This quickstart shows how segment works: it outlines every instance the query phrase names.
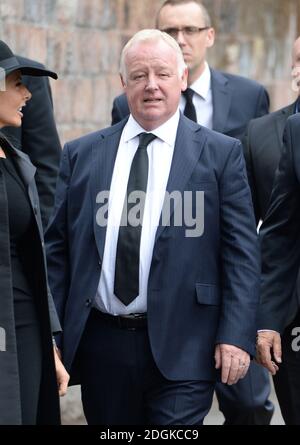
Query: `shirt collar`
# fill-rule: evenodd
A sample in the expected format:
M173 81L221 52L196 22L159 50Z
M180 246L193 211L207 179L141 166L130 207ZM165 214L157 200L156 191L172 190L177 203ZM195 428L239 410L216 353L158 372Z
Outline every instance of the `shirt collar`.
M189 86L193 90L205 100L206 100L209 92L211 88L211 73L208 65L206 61L205 63L205 67L203 72L199 78Z
M178 108L172 117L163 124L150 132L166 143L171 146L174 146L176 137L179 120L180 115L179 108ZM131 114L130 114L129 118L124 128L122 138L125 143L132 139L136 137L141 133L147 131L141 127Z

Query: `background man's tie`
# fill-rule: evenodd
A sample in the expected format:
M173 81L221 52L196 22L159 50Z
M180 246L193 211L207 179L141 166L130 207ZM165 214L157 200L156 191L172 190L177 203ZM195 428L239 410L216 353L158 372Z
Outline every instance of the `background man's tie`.
M183 93L186 99L186 105L184 111L184 115L195 122L197 122L197 119L195 107L192 100L194 93L193 89L187 88Z
M146 193L148 177L148 161L147 146L157 137L150 133L141 133L139 136L139 145L132 161L124 204L122 214L122 224L120 225L117 245L115 271L114 292L117 297L127 306L139 295L139 262L140 242L144 209L145 200L142 200L140 207L141 211L139 220L140 224L136 226L131 225L128 216L130 216L130 211L137 203L128 203L128 196L133 192L142 192ZM126 213L126 205L127 207L127 216Z

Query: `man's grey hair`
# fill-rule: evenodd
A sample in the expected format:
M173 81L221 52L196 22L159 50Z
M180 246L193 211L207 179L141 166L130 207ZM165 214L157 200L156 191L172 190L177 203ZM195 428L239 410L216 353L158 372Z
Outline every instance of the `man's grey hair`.
M177 59L178 70L179 76L182 76L186 67L182 52L178 44L175 39L166 33L161 31L157 29L145 29L136 33L127 43L124 47L121 54L120 63L120 67L119 71L124 81L128 80L127 79L127 69L125 61L128 51L136 44L142 42L148 42L163 41L173 49L176 55Z
M156 27L159 28L158 21L159 23L159 16L161 11L164 7L168 5L173 6L181 5L191 3L196 3L199 7L201 10L202 15L204 22L204 26L209 27L213 26L212 25L211 18L208 11L205 6L204 6L200 0L166 0L159 9L156 16Z

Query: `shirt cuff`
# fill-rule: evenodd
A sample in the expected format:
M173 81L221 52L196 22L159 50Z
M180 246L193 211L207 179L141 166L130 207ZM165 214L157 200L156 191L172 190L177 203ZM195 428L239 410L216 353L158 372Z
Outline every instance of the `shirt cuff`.
M277 331L269 329L261 329L256 331L258 332L256 333L265 332L274 332L279 333Z

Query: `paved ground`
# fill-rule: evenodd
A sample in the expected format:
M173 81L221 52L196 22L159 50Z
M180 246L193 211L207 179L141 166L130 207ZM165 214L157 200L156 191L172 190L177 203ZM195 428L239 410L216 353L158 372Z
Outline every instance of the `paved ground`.
M84 416L82 410L80 398L80 390L78 386L69 388L68 395L62 399L62 420L63 424L68 425L82 425L86 424ZM209 413L204 422L207 425L221 425L225 419L218 409L218 406L215 398L212 407ZM275 405L275 412L271 424L274 425L284 425L274 390L272 387L271 397L270 398Z

